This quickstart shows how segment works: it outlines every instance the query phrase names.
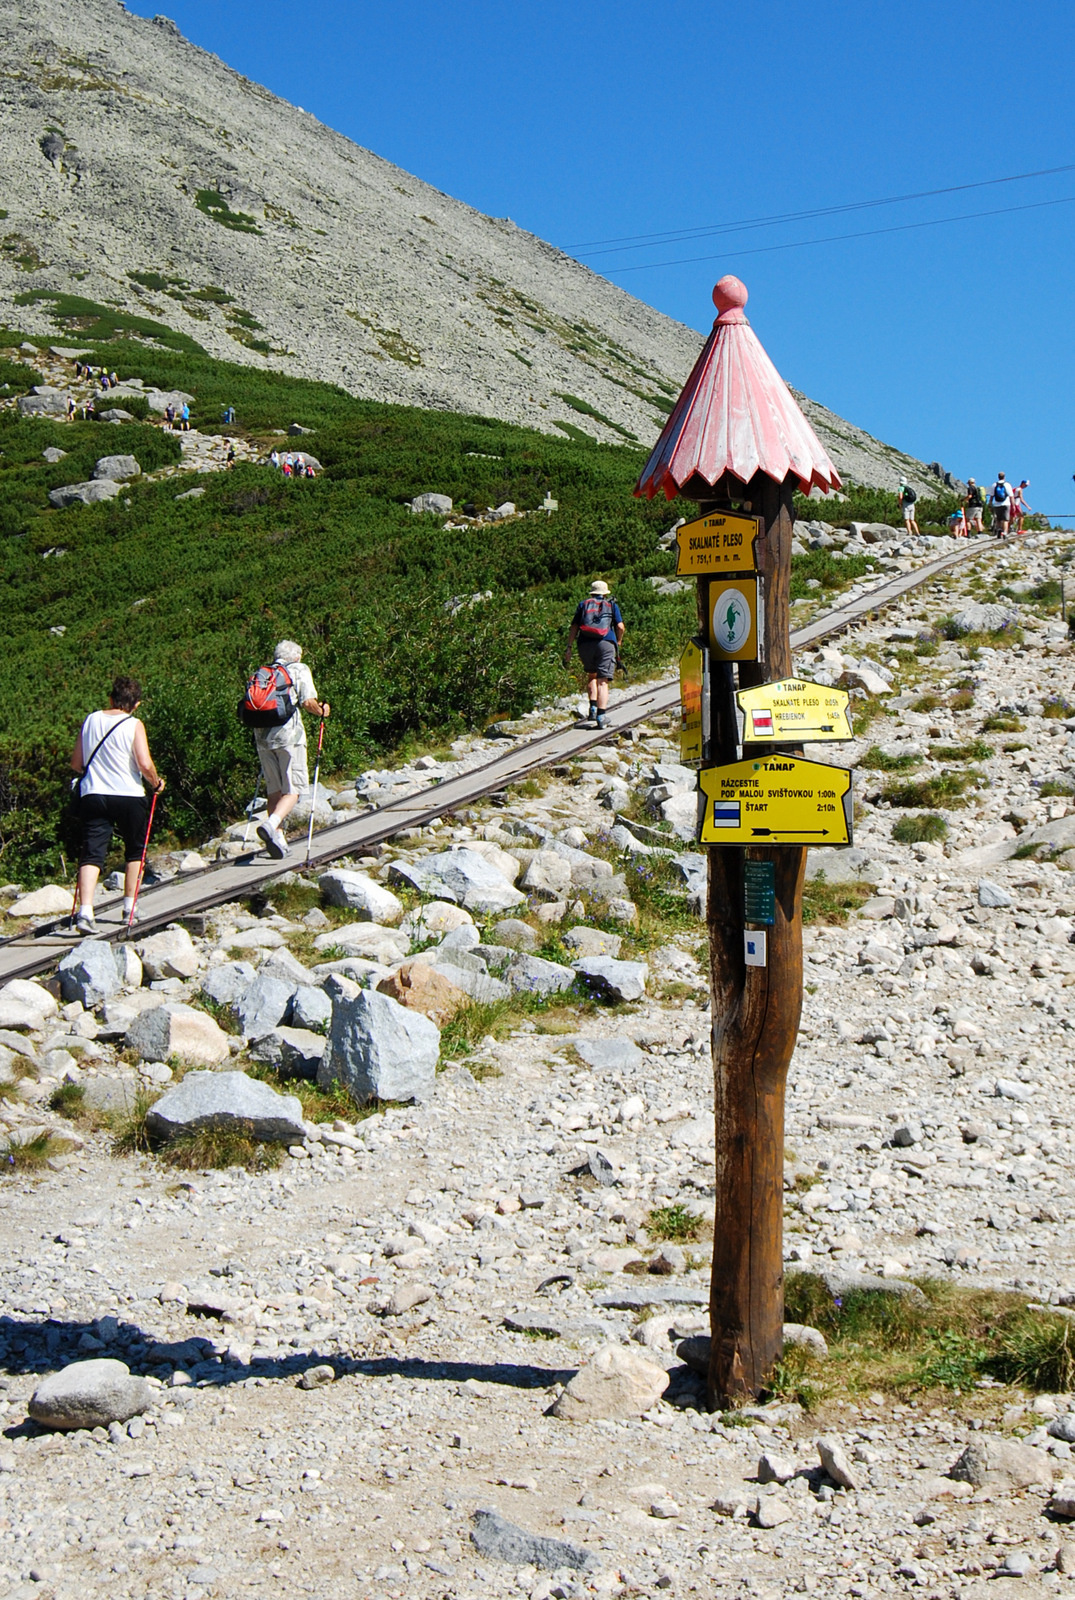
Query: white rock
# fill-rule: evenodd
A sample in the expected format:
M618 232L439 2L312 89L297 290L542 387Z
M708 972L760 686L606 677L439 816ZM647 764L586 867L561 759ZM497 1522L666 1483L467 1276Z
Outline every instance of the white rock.
M509 884L501 873L478 853L463 848L422 857L412 863L395 862L390 869L389 877L410 884L424 894L437 895L452 900L473 912L492 914L506 911L524 902L525 896Z
M103 1358L73 1363L47 1378L37 1387L27 1407L29 1415L42 1425L62 1430L107 1426L113 1422L124 1422L145 1410L152 1402L153 1390L145 1378L132 1375L126 1365L118 1360Z
M584 1422L600 1419L631 1418L645 1413L660 1399L668 1385L669 1376L666 1370L624 1346L608 1344L603 1347L575 1374L551 1409L552 1414L564 1420Z
M62 886L50 884L19 897L7 909L7 914L14 918L55 916L71 912L74 892Z
M190 935L184 928L176 924L137 943L135 949L141 960L145 974L152 982L173 976L182 979L191 977L197 972L199 965L198 955Z
M173 1055L197 1065L212 1066L227 1060L230 1054L228 1036L208 1014L184 1004L168 1003L142 1012L127 1031L126 1044L137 1052L142 1060L153 1062L167 1062Z
M152 1134L170 1139L183 1132L232 1127L249 1127L254 1138L289 1143L301 1141L305 1136L301 1102L294 1096L279 1094L269 1086L239 1071L231 1072L190 1072L173 1088L167 1091L147 1112L146 1124Z
M440 1045L440 1031L430 1019L378 992L362 990L352 999L341 996L334 999L327 1046L318 1071L318 1083L327 1088L337 1079L360 1104L372 1099L404 1101L427 1099L433 1090Z
M402 902L388 889L363 873L336 868L320 874L318 882L322 895L330 904L348 908L381 925L394 925L399 923L404 913Z

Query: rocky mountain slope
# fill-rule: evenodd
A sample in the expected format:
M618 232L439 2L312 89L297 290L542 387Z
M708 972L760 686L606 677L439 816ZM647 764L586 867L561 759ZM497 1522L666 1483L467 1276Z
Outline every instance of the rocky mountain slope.
M114 317L164 324L217 355L336 382L353 393L386 401L494 415L547 430L580 428L603 440L653 440L699 349L699 334L655 311L507 219L487 217L354 144L185 40L166 17L142 20L111 0L15 0L0 13L0 154L5 174L4 212L0 227L0 315L13 327L38 334L85 329L102 306ZM937 489L936 474L817 407L810 414L843 475L891 489L903 471L925 491Z

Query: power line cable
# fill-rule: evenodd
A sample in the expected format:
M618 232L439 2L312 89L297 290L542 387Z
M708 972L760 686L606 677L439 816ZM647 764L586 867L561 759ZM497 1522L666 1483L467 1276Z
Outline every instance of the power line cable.
M1056 167L935 189L759 218L744 219L735 223L705 225L694 228L584 242L578 245L565 247L565 253L578 254L605 246L616 246L626 249L646 247L646 243L670 243L788 222L846 213L925 198L929 198L1074 171L1075 164ZM607 253L621 253L610 248Z
M604 269L599 275L607 277L642 271L717 260L723 261L743 256L802 248L833 242L840 242L901 232L935 227L1061 205L1075 202L1075 195L1051 200L905 224L844 234L731 251L723 251L719 254Z

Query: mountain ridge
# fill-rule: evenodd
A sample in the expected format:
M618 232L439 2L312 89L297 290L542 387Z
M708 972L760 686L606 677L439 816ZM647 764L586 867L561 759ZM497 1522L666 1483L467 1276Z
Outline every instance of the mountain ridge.
M492 415L542 430L651 445L702 345L699 333L660 313L509 219L488 217L354 143L189 41L169 18L144 19L107 0L15 0L0 19L0 157L9 176L0 244L0 310L14 329L75 342L93 307L166 325L215 356L341 384L351 394L408 405ZM800 400L844 478L892 490L902 473L926 493L939 489L938 474L804 397Z

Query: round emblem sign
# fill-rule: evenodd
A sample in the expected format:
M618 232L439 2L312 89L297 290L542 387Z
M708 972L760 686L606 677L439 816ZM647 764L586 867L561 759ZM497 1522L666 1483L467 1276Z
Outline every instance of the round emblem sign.
M747 596L737 587L727 587L719 593L712 606L712 637L718 649L730 654L740 649L747 640L751 625L751 611Z

